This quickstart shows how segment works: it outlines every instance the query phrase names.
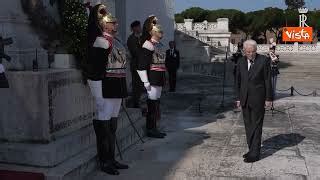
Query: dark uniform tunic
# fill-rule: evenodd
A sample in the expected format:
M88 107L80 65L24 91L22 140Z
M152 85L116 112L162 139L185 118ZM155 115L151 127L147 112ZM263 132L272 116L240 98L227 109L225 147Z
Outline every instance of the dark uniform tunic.
M126 56L124 48L118 40L107 35L104 35L103 39L104 38L107 40L109 48L107 49L100 47L95 47L89 48L89 56L90 62L89 60L87 71L87 75L88 79L95 81L102 80L102 90L103 98L122 98L127 97L126 76L125 70L126 60ZM101 38L100 36L96 38Z
M130 66L131 73L132 77L132 91L134 104L137 106L139 106L139 102L141 95L141 94L143 91L143 84L137 72L137 68L138 64L137 64L139 52L141 49L142 48L141 39L140 37L133 34L131 34L128 39L127 41L127 45L131 55Z
M155 86L164 86L165 84L165 74L166 70L165 63L165 51L163 45L159 42L152 42L148 40L143 44L143 47L139 55L138 60L138 69L139 71L146 70L148 75L148 79L150 83L150 85Z

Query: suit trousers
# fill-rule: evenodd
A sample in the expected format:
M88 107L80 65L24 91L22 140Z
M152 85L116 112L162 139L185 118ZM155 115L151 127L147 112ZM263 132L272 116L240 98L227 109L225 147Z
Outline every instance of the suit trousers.
M263 108L254 108L249 105L248 106L248 102L247 105L242 107L242 111L245 127L247 143L248 144L249 152L248 156L253 158L255 157L259 157L261 148L262 132L263 122L265 113L265 109Z
M176 87L177 70L168 70L169 78L169 83L170 91L175 91Z

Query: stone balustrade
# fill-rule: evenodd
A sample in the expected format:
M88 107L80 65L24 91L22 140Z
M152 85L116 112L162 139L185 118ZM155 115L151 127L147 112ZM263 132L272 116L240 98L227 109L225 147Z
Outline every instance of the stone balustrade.
M295 43L293 44L278 44L276 47L276 52L279 53L320 53L320 43L314 44L301 44ZM270 44L258 44L257 48L257 52L264 53L269 51ZM237 50L237 45L233 44L230 44L230 51L232 52L236 52Z
M176 23L175 25L175 29L185 34L201 41L207 44L215 47L222 46L228 46L230 37L231 36L231 32L229 32L229 22L228 18L220 18L215 22L209 22L205 20L206 21L200 22L193 22L193 19L186 19L185 18L184 23Z

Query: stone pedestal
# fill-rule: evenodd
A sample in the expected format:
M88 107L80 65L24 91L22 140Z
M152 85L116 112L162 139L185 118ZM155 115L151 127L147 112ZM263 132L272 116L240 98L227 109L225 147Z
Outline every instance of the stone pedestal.
M67 69L74 68L76 67L76 63L75 60L74 55L70 54L55 54L54 57L54 62L52 64L52 68L57 69Z
M6 73L10 85L9 89L1 90L1 100L0 105L1 109L0 116L1 121L0 132L0 138L7 141L16 142L26 141L49 142L59 137L86 126L90 124L94 114L94 106L93 99L90 95L89 88L82 83L81 72L74 70L52 70L48 71L37 71L39 72L25 71L13 72L9 71Z
M96 153L95 136L92 125L92 120L95 114L95 109L94 100L90 93L89 87L83 84L81 76L81 72L73 69L63 70L56 70L34 72L30 71L14 72L7 72L7 76L10 84L10 89L0 89L0 136L1 140L0 147L0 169L43 173L47 179L78 179L96 167L95 160ZM120 147L122 150L138 141L138 137L134 132L124 112L121 112L118 123L118 139ZM139 109L127 109L133 122L143 136L143 132L144 120Z

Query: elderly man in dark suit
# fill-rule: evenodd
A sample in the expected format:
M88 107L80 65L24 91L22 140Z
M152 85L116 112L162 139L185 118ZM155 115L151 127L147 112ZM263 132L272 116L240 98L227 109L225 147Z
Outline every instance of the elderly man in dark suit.
M179 69L180 63L180 54L178 50L177 51L175 43L174 41L170 41L169 44L170 50L169 48L166 52L166 56L165 63L169 76L169 80L170 92L175 92L176 88L176 86L177 70Z
M236 103L238 108L242 107L242 112L244 121L247 140L247 143L249 148L249 152L244 155L244 162L248 163L258 161L260 157L262 129L265 112L265 108L271 106L272 94L271 77L271 73L270 60L265 56L257 54L257 43L253 40L247 40L244 44L244 52L245 56L239 59L237 68L236 77L236 88L237 98L238 98Z

